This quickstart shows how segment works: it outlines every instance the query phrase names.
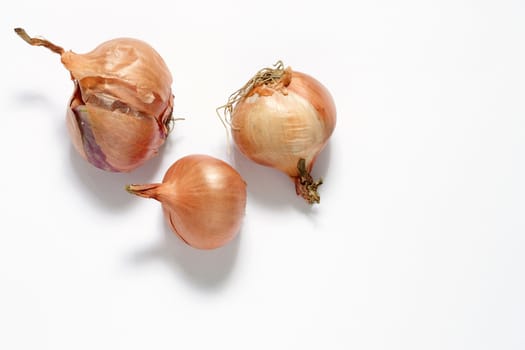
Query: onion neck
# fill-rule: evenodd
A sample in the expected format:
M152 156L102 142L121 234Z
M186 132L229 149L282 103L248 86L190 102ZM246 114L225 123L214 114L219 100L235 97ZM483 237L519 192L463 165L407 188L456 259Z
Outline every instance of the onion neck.
M126 186L126 191L127 191L132 194L142 197L147 198L152 198L156 199L158 198L160 183L155 183L151 184L131 184Z
M14 30L16 33L18 35L25 41L29 44L33 46L41 46L45 47L55 53L62 55L65 51L62 47L58 46L47 40L39 38L30 37L27 33L23 28L15 28Z
M298 160L297 168L300 175L293 177L295 184L296 189L296 193L302 197L310 204L319 203L320 201L320 197L318 193L317 188L323 183L322 179L314 180L308 171L306 167L306 162L304 158Z

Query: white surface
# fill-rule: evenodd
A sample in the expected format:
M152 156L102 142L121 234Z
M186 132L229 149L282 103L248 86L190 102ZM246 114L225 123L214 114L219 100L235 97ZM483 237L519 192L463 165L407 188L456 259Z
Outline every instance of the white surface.
M525 184L525 3L521 1L269 1L264 2L238 1L219 2L185 1L132 3L56 1L12 1L1 11L2 77L0 84L0 136L2 199L0 203L0 349L410 349L525 349ZM92 167L73 152L66 131L63 113L73 86L57 55L25 44L12 31L15 26L24 26L31 35L41 35L69 49L84 53L112 37L129 36L146 40L162 54L174 75L175 114L187 119L178 123L161 156L133 174L107 174ZM224 130L214 111L257 70L278 60L320 79L332 93L338 109L338 125L313 174L324 177L321 205L309 209L295 196L291 182L278 172L250 163L236 153L228 159ZM186 246L166 228L158 202L130 196L124 190L125 183L159 181L172 161L191 153L206 153L232 162L249 184L247 212L239 239L222 249L205 253Z

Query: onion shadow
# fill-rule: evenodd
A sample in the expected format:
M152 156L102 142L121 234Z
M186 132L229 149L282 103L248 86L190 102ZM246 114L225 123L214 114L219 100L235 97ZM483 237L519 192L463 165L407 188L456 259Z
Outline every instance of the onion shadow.
M276 169L258 164L247 158L235 147L233 154L233 158L234 166L247 183L248 197L269 208L279 210L285 207L293 207L298 210L307 214L315 212L316 204L312 205L308 204L305 200L296 194L293 181L285 174ZM328 173L331 155L331 150L330 141L319 155L312 170L312 176L316 179L323 176ZM323 184L319 189L322 204L322 196Z
M83 189L84 195L106 209L116 211L121 211L132 203L130 194L125 191L125 185L133 183L141 183L160 182L163 176L158 174L166 149L166 144L161 147L157 155L138 168L128 173L109 172L97 168L84 159L74 148L71 143L69 153L70 161L74 174L72 177L78 179L79 185L78 187ZM169 136L165 143L172 143L171 142Z
M15 105L19 107L27 108L28 106L37 107L43 107L51 109L55 108L50 97L46 94L37 91L31 90L20 90L13 94L9 100Z
M163 263L177 275L181 276L190 284L205 292L212 292L217 290L226 286L234 268L237 260L240 242L242 235L242 229L234 239L222 247L210 250L203 250L194 248L185 243L178 235L172 232L163 215L162 214L163 234L163 239L154 245L133 253L130 260L136 264L140 264L158 261Z

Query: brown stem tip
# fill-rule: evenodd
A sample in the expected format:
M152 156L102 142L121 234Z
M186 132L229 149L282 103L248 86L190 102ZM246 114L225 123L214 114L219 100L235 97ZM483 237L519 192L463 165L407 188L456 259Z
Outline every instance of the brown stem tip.
M65 50L63 48L52 43L47 40L39 38L34 38L29 36L26 31L22 28L15 28L14 30L17 35L18 35L25 41L29 44L33 46L41 46L45 47L54 52L60 55L62 55L63 54Z
M306 163L304 157L298 160L297 168L300 175L294 178L296 189L296 193L302 197L310 204L319 203L320 201L320 197L318 193L317 188L323 183L322 179L314 180L306 168Z
M158 194L158 189L161 184L155 183L151 184L131 184L126 186L125 188L128 193L136 195L141 197L148 198L152 198L156 199Z

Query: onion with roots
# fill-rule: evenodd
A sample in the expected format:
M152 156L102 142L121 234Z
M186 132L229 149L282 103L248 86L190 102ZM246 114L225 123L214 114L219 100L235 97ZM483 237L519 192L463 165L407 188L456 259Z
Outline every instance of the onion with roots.
M335 127L336 121L336 110L334 102L328 90L318 81L309 75L286 68L280 60L271 68L263 68L240 89L231 95L226 105L219 107L218 110L224 109L224 117L230 127L234 142L242 154L259 164L275 168L287 174L295 183L296 193L305 199L310 204L319 203L320 199L317 189L323 180L314 180L310 173L319 154L327 143Z

